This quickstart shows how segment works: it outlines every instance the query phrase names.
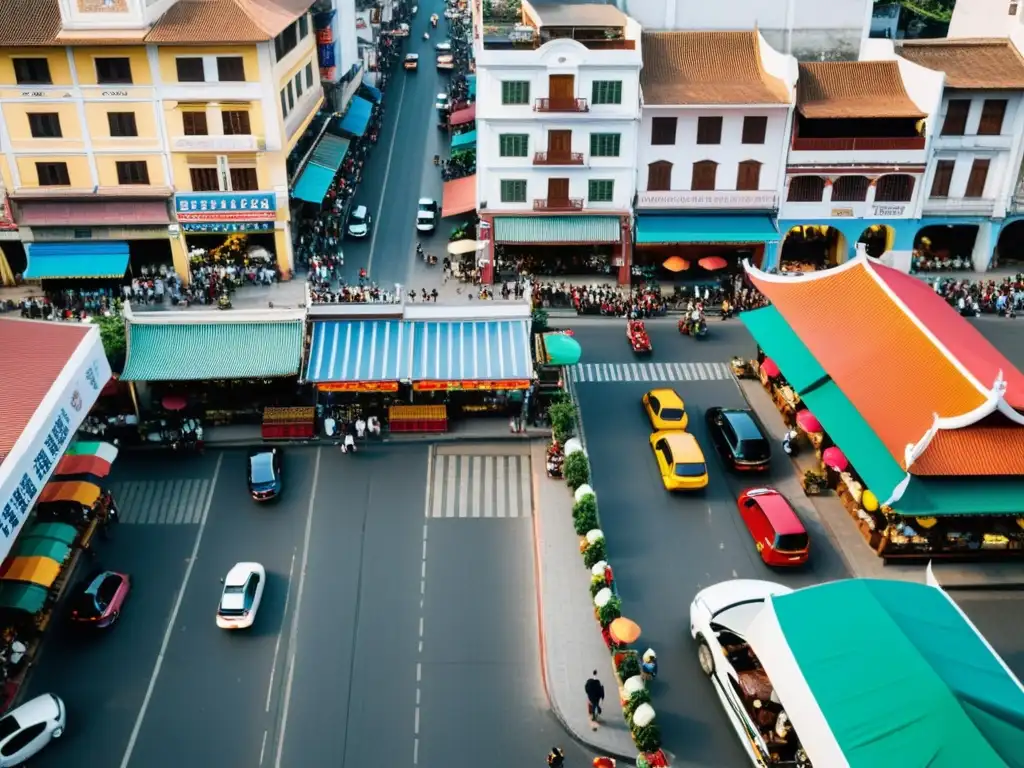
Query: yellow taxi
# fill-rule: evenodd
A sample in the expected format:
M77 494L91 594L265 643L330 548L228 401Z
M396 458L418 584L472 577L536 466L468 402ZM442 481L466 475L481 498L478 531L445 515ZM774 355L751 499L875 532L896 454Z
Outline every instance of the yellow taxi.
M697 440L691 433L670 430L656 432L651 435L650 444L655 455L664 486L669 491L702 489L708 485L709 479L705 458Z
M667 430L685 430L688 424L688 418L682 398L672 389L666 388L652 389L642 397L642 403L654 430L658 431Z

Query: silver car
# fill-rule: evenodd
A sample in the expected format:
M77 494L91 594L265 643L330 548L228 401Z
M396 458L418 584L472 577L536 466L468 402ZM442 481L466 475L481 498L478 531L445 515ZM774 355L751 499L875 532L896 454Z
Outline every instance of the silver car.
M0 768L7 768L20 765L37 754L53 740L62 737L66 724L66 708L61 699L52 694L43 694L21 705L0 718Z

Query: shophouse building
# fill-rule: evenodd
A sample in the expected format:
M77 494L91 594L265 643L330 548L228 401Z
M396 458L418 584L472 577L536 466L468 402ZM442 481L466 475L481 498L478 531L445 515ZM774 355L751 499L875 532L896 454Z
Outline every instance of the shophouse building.
M687 278L709 277L723 269L739 271L745 258L757 264L775 263L779 237L776 220L779 204L778 190L784 181L798 67L796 59L775 52L758 32L679 32L644 33L642 40L644 66L641 77L642 114L638 155L634 259L635 273L665 279L682 270ZM671 263L669 272L661 265L674 256Z
M924 179L928 163L928 143L935 131L935 117L940 111L944 75L900 58L878 61L801 63L779 220L782 243L777 264L767 263L785 270L806 271L841 263L851 256L860 242L873 257L892 250L910 251L916 234Z
M629 282L632 208L639 123L639 79L642 62L639 24L611 5L523 5L520 24L490 24L480 0L475 0L473 10L477 101L475 107L477 139L476 203L481 220L480 239L490 243L482 259L484 280L492 279L496 244L506 260L525 259L524 268L536 273L605 274Z

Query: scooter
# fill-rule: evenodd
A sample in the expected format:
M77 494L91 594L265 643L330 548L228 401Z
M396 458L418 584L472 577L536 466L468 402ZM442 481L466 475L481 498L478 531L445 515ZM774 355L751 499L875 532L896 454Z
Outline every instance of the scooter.
M351 433L347 433L341 446L342 453L357 453L357 448L355 438Z

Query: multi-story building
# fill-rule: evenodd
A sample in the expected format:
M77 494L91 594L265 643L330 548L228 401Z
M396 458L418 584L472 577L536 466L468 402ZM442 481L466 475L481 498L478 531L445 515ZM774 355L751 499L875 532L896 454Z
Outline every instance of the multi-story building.
M0 84L2 174L28 254L27 278L83 276L121 277L131 262L136 267L172 263L180 276L188 278L188 248L234 232L249 233L277 257L280 268L288 273L292 262L285 158L323 101L307 0L55 0L0 0Z
M757 31L743 32L645 32L642 39L644 66L641 78L642 112L638 156L634 264L653 273L673 255L685 260L672 262L699 275L703 264L716 271L729 266L737 270L745 258L758 264L773 262L780 237L774 221L778 206L778 190L783 181L797 75L797 60L772 50Z
M1005 37L1015 31L1024 29L1024 5L1018 0L956 0L954 5L947 36L956 39L987 38L998 38Z
M860 242L872 256L893 250L910 251L916 233L922 182L927 166L927 146L941 102L943 75L903 59L874 61L801 63L799 67L796 108L788 152L785 184L778 222L783 237L778 266L784 269L804 270L844 262Z
M616 274L621 282L629 281L631 209L635 188L636 145L639 122L640 26L611 5L522 5L522 24L495 25L483 16L482 3L476 0L473 9L477 99L475 110L477 138L476 202L482 223L482 238L489 241L491 252L485 255L484 279L492 279L495 243L502 246L506 256L526 258L525 269L544 273L543 262L556 271Z

